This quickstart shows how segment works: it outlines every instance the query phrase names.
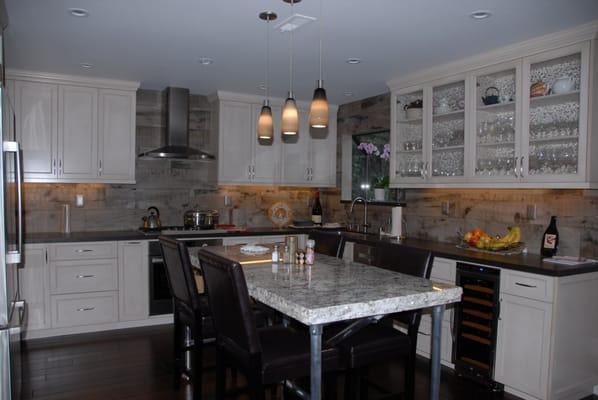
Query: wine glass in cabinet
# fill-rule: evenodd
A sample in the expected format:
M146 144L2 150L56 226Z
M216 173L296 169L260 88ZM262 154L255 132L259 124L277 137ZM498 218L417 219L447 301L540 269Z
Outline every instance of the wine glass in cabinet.
M426 146L426 140L425 133L427 128L425 99L425 89L419 89L405 92L399 92L393 96L393 108L392 106L394 125L391 139L394 155L391 159L391 183L395 184L406 183L424 183L427 177L425 167L426 160L424 150Z
M465 175L465 146L467 134L466 123L466 112L467 97L466 82L465 79L457 81L437 82L432 88L431 101L432 105L431 128L431 144L428 156L430 163L429 173L431 182L448 182L462 180Z
M472 162L473 180L480 182L516 182L521 176L521 164L520 143L521 131L520 127L521 111L519 106L521 97L521 89L519 85L521 74L521 62L515 62L490 67L474 72L472 76L471 90L475 113L471 121L471 127L474 137Z
M524 92L524 136L522 153L527 157L524 161L522 171L525 180L543 182L573 182L585 180L585 166L587 142L587 124L589 43L575 45L539 54L524 59L524 84L530 88Z

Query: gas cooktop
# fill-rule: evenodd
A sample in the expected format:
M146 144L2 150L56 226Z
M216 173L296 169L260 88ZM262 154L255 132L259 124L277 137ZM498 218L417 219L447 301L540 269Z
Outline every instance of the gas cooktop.
M203 229L191 227L177 226L164 226L160 228L139 228L140 231L146 235L150 236L169 235L205 235L225 233L228 231L221 229Z

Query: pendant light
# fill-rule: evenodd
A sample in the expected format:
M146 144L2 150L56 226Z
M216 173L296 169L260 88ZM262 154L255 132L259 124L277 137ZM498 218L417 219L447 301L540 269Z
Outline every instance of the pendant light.
M325 89L323 88L322 71L322 4L323 0L320 0L320 11L319 32L319 79L317 82L317 87L314 92L310 110L310 126L313 128L318 128L320 129L327 128L329 120L329 108Z
M266 49L265 88L265 98L258 118L257 133L258 141L262 140L269 141L273 140L273 121L272 112L269 99L269 83L268 79L269 75L269 22L274 20L277 18L277 14L271 11L265 11L259 14L259 19L266 21Z
M299 131L299 115L293 92L293 30L290 33L290 52L289 50L290 58L290 79L289 92L282 111L281 126L281 130L283 137L297 135ZM291 4L291 8L293 11L293 6L295 2L299 2L299 0L282 0Z

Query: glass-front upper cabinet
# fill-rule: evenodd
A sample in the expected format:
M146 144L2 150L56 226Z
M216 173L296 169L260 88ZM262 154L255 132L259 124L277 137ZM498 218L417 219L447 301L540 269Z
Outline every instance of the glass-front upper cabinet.
M581 44L543 53L524 59L524 83L530 88L524 92L524 136L521 162L524 179L528 181L557 182L585 181L586 172L587 122L588 87L589 43Z
M428 177L434 182L459 180L465 176L465 162L466 154L465 149L466 127L466 80L460 80L447 83L442 82L432 87L431 145L428 160L424 165Z
M515 181L520 175L519 155L520 149L520 127L519 129L521 91L519 87L521 68L521 63L517 62L495 66L477 71L473 74L472 81L473 100L475 112L471 122L474 139L472 163L473 180L487 182L491 181L504 182Z
M424 182L426 178L424 167L426 159L424 150L426 146L426 110L424 99L425 95L424 89L408 92L400 92L395 96L394 113L394 131L391 138L394 157L391 157L391 183L412 182Z

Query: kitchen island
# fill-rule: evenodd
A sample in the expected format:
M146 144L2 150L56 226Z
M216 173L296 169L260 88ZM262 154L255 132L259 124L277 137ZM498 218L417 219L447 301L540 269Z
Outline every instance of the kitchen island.
M439 395L440 363L440 328L445 305L460 301L462 288L452 285L432 282L432 281L323 255L317 254L314 266L303 266L268 262L245 265L244 270L249 294L257 300L310 327L311 343L311 399L320 399L321 383L321 340L323 327L329 323L377 316L423 308L432 308L433 319L431 384L430 399L437 400ZM190 249L190 254L204 252L226 257L236 262L242 261L231 256L238 250L219 246L198 249Z

